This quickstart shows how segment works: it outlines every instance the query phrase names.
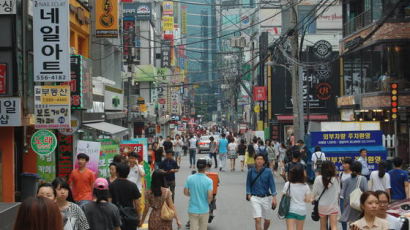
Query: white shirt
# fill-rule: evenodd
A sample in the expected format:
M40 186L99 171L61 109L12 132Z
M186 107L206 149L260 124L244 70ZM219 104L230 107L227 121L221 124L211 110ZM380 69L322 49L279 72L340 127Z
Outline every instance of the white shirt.
M182 147L184 144L182 140L181 139L177 140L176 139L173 141L174 151L177 152L182 152Z
M387 215L387 216L385 220L388 221L389 229L390 230L400 230L402 226L403 222L400 221L399 218L397 218L388 214Z
M370 185L369 190L371 191L375 191L379 190L386 191L386 190L391 188L390 177L390 175L386 172L382 179L380 178L378 174L380 172L377 170L372 172L371 171L369 183Z
M339 202L340 186L338 178L334 177L333 177L330 184L329 184L327 189L323 194L320 200L319 201L319 213L326 215L330 215L331 214L339 211ZM315 178L315 179L313 187L313 194L316 201L322 193L324 189L323 180L321 175L320 175Z
M228 146L228 151L236 151L237 145L235 142L231 142L233 143L229 143Z
M194 136L193 138L189 139L189 148L192 149L196 149L197 147L196 143L197 145L197 140Z
M343 171L342 172L341 177L341 181L342 187L343 189L344 183L345 181L351 177L351 173L347 173ZM340 198L343 199L343 196L341 192L340 194Z
M307 184L293 183L291 184L290 185L290 192L291 200L290 205L289 212L303 216L307 214L305 198L305 196L309 194L310 193L310 189L308 185ZM283 193L286 193L289 186L289 182L286 182L283 189Z
M130 181L136 184L139 190L141 191L142 187L141 178L142 178L139 173L138 168L144 173L145 173L144 169L142 165L135 165L134 167L130 168L130 171L127 178Z
M312 153L312 157L311 160L313 163L313 168L316 169L316 161L319 159L323 161L327 160L326 159L325 153L321 152L316 152Z

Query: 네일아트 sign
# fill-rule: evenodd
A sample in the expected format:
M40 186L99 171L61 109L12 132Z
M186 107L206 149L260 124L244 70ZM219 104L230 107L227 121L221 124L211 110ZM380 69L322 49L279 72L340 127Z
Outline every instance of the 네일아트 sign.
M21 112L21 100L20 98L8 97L0 97L0 127L3 126L20 126L22 125Z
M34 45L34 82L65 82L70 80L70 57L69 46L70 42L69 27L69 2L65 0L40 0L34 1L33 29Z

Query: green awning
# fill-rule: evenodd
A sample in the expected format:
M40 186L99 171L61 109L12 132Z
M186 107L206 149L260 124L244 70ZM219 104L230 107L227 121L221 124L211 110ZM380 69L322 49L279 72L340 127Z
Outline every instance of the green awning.
M136 66L136 70L133 74L133 79L138 82L152 82L156 81L157 75L157 70L154 66L150 65L138 65Z
M157 75L157 81L160 82L168 82L168 81L171 77L172 76L172 72L171 69L167 68L158 68Z

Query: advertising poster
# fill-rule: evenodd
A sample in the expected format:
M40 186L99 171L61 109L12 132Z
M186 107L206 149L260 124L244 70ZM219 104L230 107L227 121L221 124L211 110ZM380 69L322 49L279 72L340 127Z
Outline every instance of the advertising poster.
M147 162L148 160L148 143L147 138L134 138L136 139L129 140L125 140L121 142L120 146L120 150L121 154L128 153L134 151L138 153L138 154L142 156L143 160Z
M109 169L109 165L112 161L115 155L119 154L119 145L114 141L110 139L103 139L98 141L101 143L101 148L99 164L98 169L99 169L99 173L98 177L103 177L105 178L110 176Z
M34 55L34 82L65 82L70 81L70 52L69 15L69 1L63 0L43 0L41 1L34 1L33 8L33 21Z
M38 155L37 158L37 173L39 176L41 181L47 182L51 182L55 179L56 171L55 155L53 151L51 154L47 155Z
M89 161L86 167L93 171L97 176L98 174L98 168L99 160L100 156L101 144L100 142L95 142L79 140L77 144L77 147L76 156L80 153L84 153L88 155L89 157ZM75 168L78 168L78 163L76 157L75 158Z
M97 0L95 5L96 15L96 37L101 38L105 38L109 37L114 38L118 37L118 1L116 0Z

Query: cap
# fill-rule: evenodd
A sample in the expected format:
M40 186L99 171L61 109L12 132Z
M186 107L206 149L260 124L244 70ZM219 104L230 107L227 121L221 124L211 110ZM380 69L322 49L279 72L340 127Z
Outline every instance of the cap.
M109 187L108 182L105 178L97 178L94 183L94 188L100 190L106 190L110 189L107 187Z

